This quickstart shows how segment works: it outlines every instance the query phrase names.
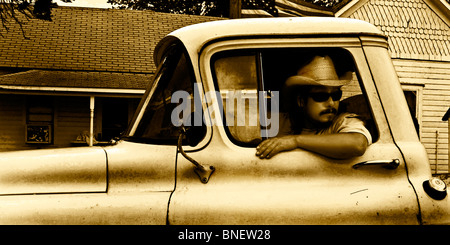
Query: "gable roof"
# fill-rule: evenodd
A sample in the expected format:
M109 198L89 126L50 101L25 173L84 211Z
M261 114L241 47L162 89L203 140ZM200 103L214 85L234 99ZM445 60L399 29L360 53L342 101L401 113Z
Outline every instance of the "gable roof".
M353 0L345 7L336 13L338 17L348 17L367 21L378 27L385 35L389 37L389 46L392 58L399 58L418 59L442 61L450 61L450 29L449 18L450 18L448 6L439 0Z
M155 69L154 63L152 58L153 50L157 42L167 34L176 29L192 24L219 19L214 17L168 14L149 11L107 9L68 7L60 7L52 9L53 21L45 21L31 18L23 27L26 38L25 39L17 23L9 23L10 31L0 30L3 37L0 37L0 67L12 67L32 69L72 70L144 73L153 73Z
M187 25L220 19L212 17L169 14L150 11L124 10L68 7L59 7L52 10L53 18L52 22L35 19L31 19L23 25L24 35L17 23L8 23L9 31L1 29L0 44L0 91L34 91L64 93L100 93L115 94L119 93L136 94L142 94L156 69L153 57L153 52L157 42L170 32Z

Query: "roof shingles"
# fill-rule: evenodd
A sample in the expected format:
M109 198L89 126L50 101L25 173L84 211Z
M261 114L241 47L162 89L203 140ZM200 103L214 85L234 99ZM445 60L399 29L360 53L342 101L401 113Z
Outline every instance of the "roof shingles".
M450 54L449 50L450 42L450 27L436 15L432 11L422 0L371 0L351 15L349 17L367 21L377 26L392 40L389 41L391 54L393 58L405 58L450 61Z
M214 20L218 18L211 17L167 14L148 11L62 7L53 9L53 22L31 19L23 26L25 35L28 39L24 38L17 24L13 24L8 32L1 30L3 35L0 39L0 67L16 67L34 69L51 69L97 71L145 73L152 73L155 69L152 57L153 50L157 41L175 29L191 24Z
M148 83L151 79L153 75L149 74L120 73L108 72L94 72L72 71L58 71L36 70L30 70L28 71L15 73L4 75L0 77L0 85L22 86L43 87L56 87L79 88L100 88L123 89L123 88L130 89L145 89Z

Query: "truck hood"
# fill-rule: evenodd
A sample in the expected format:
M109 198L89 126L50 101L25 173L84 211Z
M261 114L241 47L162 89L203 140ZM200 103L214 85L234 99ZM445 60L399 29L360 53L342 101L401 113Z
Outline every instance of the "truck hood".
M68 148L18 151L0 153L0 195L35 194L66 193L106 192L107 180L107 160L105 151L99 147L79 147L75 148Z

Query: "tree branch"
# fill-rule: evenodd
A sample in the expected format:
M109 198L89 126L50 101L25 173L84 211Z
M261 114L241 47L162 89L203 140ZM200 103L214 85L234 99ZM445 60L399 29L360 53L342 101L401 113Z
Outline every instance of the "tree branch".
M11 27L10 23L16 23L19 27L21 31L24 38L29 39L25 33L24 26L29 20L34 18L39 19L51 21L51 12L52 8L58 5L51 0L0 0L0 13L1 27L8 32ZM70 2L73 0L61 0L64 2ZM4 38L4 36L0 31L0 36Z

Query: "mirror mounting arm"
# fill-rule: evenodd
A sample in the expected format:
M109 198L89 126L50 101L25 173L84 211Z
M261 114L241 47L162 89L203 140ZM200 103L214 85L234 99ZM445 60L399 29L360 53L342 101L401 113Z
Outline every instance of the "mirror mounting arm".
M183 138L186 134L186 128L182 126L181 127L180 134L178 140L178 151L189 161L195 165L194 170L194 171L199 177L201 182L204 184L208 183L209 180L212 174L215 170L214 166L212 166L206 167L196 161L185 153L182 147L182 142Z

